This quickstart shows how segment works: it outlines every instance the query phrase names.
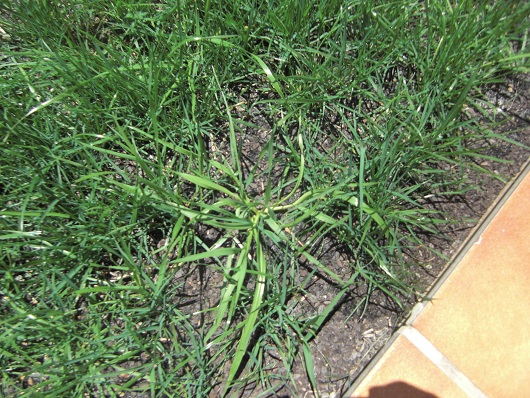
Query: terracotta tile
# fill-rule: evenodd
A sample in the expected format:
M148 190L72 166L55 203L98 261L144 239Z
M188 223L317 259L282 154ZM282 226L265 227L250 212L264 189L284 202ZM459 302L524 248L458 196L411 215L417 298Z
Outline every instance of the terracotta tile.
M378 398L465 398L466 396L448 377L433 364L413 345L404 337L400 335L355 391L351 397Z
M517 397L530 396L530 173L513 193L436 294L434 299L412 324L426 337L453 363L486 394L491 397Z

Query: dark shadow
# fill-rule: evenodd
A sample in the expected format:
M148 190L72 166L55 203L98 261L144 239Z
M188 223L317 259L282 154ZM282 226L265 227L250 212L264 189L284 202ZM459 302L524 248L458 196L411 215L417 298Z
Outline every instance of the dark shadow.
M394 382L389 384L381 386L370 388L368 397L363 398L440 398L435 395L420 389L409 384L404 382Z

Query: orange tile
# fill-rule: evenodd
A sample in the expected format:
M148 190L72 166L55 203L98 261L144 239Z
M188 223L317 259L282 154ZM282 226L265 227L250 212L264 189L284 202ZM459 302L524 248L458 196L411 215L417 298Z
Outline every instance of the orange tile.
M465 398L466 396L448 377L433 364L413 345L405 337L400 335L358 387L351 397L378 398Z
M502 207L434 297L412 325L432 342L436 347L487 395L493 397L530 397L530 175L529 173Z

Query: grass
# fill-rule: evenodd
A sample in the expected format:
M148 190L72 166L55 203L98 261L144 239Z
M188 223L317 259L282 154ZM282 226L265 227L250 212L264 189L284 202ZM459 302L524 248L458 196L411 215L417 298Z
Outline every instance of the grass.
M450 195L468 189L464 171L486 156L474 147L481 139L496 136L483 87L503 81L508 74L528 71L527 48L529 4L518 1L350 1L236 0L229 2L189 1L142 3L127 1L4 1L0 6L1 179L0 184L1 266L0 390L2 396L118 396L134 392L146 397L236 395L251 386L266 395L290 384L292 366L301 357L314 390L318 391L309 343L335 308L357 286L369 292L356 303L361 309L372 290L382 291L397 302L415 292L402 252L421 243L420 232L433 232L444 218L425 207L425 195ZM328 281L337 293L321 312L304 312L300 304L316 278ZM349 257L348 269L339 269L324 252L330 245ZM469 109L483 113L486 124L468 116Z

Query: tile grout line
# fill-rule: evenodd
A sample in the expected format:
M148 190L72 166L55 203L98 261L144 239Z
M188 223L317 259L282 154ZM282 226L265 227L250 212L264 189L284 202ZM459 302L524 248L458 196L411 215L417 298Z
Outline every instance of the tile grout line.
M463 372L462 372L447 358L424 336L415 328L411 325L402 327L401 334L403 335L436 366L442 371L471 398L488 398Z

